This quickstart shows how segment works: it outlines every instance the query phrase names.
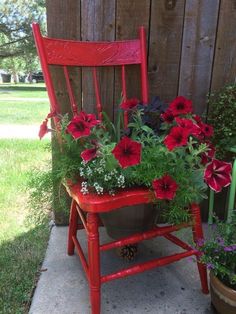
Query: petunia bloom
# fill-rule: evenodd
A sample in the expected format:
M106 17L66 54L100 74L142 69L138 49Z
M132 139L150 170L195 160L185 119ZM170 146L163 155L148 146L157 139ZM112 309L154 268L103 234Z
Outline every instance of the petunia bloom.
M194 123L193 122L191 119L182 118L176 117L175 120L177 122L178 126L180 126L184 128L188 131L189 135L194 135L192 136L198 137L201 132L201 130L199 126Z
M48 119L45 119L40 126L39 132L38 135L40 139L41 140L49 131L47 124L48 123Z
M192 112L192 101L187 99L186 98L182 96L179 96L173 100L170 104L169 106L169 110L173 113L174 116L177 116L181 114L187 114Z
M165 110L167 111L162 114L161 115L161 119L165 122L170 124L171 123L174 121L174 117L173 113L169 110Z
M81 111L78 116L78 118L82 119L83 120L87 123L89 127L93 127L99 124L100 124L101 121L96 119L96 115L94 114L88 114L82 111Z
M90 135L90 125L86 121L82 119L78 116L75 116L68 125L67 128L67 132L72 135L74 139L77 139L81 137L88 136Z
M139 164L141 161L141 150L142 146L141 143L134 141L128 137L124 136L121 140L115 147L112 151L112 153L114 156L118 161L121 167L124 168L135 165Z
M208 147L207 151L201 154L201 162L204 166L205 165L213 159L215 155L216 150L212 143L208 142L204 143L207 144L207 149Z
M172 128L169 134L165 137L164 142L164 143L168 149L168 150L172 151L174 148L183 146L187 144L189 132L187 129L179 126L177 126Z
M122 108L120 109L126 110L130 110L137 106L140 101L136 98L132 98L132 99L127 100L121 103L120 107Z
M211 137L213 134L213 127L210 125L204 123L200 123L199 125L204 136L205 137Z
M231 177L232 165L229 163L221 161L214 159L206 168L204 174L204 179L210 188L216 192L220 192L221 191L223 187L225 187L229 185L231 181Z
M98 150L99 146L97 142L97 141L92 140L94 141L91 141L91 142L93 145L93 147L89 149L84 150L81 154L81 157L84 161L86 163L93 159L94 158L98 155Z
M153 180L152 184L156 198L162 200L171 200L175 197L177 189L178 189L178 185L175 181L170 175L166 174L162 177L162 178Z

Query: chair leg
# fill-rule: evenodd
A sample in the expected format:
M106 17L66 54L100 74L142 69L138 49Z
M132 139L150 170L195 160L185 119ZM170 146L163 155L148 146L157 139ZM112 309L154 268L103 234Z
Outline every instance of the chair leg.
M203 238L203 233L201 220L200 209L198 205L196 204L192 204L191 208L193 219L193 228L192 226L193 234L193 239L196 244L198 244ZM209 293L207 275L207 270L206 265L199 262L199 257L197 257L197 263L200 279L201 281L202 291L204 294L208 294Z
M92 314L100 314L101 299L100 292L101 288L100 267L100 258L99 235L98 229L99 225L99 220L97 214L92 213L88 213L87 217L88 237L88 250L89 272L89 278L90 294Z
M68 255L73 255L74 253L75 245L72 238L74 236L76 236L77 231L78 217L78 213L76 209L76 203L73 199L71 203L70 216L69 222L68 239L68 246L67 251Z

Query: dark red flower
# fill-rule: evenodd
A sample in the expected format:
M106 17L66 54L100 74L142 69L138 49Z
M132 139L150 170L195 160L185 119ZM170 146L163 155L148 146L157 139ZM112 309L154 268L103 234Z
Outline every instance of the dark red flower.
M93 127L99 124L101 121L96 119L96 115L94 114L88 114L82 111L81 111L78 116L78 118L82 119L83 120L87 123L89 127Z
M161 118L164 122L168 123L172 123L174 119L174 117L173 113L169 110L167 110L167 111L162 114L161 113Z
M201 154L201 162L204 166L205 165L208 163L214 158L216 150L212 143L208 141L206 141L205 144L207 144L207 151Z
M126 110L130 110L137 106L139 102L140 101L136 98L132 98L132 99L127 100L121 103L120 107L122 108L120 109Z
M81 154L81 157L85 162L86 163L91 160L97 156L97 152L98 148L96 147L93 148L84 150Z
M200 116L198 115L193 115L193 119L199 124L202 123L202 120Z
M45 119L40 126L39 132L38 135L40 139L40 140L44 137L47 132L48 134L49 130L47 124L48 123L48 119Z
M175 147L179 147L183 146L187 144L188 138L189 133L187 129L179 126L177 126L172 128L169 134L165 137L164 142L164 143L168 149L168 150L172 151Z
M181 114L187 114L192 112L192 101L187 99L182 96L179 96L176 98L170 103L169 108L175 117Z
M141 161L141 150L142 146L141 143L132 140L128 137L124 136L122 139L115 147L112 151L112 153L114 156L118 161L121 167L124 168L135 165L139 164Z
M75 116L68 125L67 128L67 132L71 134L73 137L75 139L86 136L89 136L90 134L90 126L86 121L82 119L78 116Z
M162 178L158 179L154 179L152 183L153 188L155 193L156 198L159 199L164 200L164 199L168 200L172 200L175 197L177 189L178 189L178 185L172 177L167 174L165 174Z
M201 130L199 126L194 123L193 122L193 121L189 119L176 117L175 120L179 126L180 126L186 129L187 131L188 129L189 134L190 136L190 134L195 136L198 137L201 132Z
M221 191L223 187L225 187L229 185L231 181L231 177L232 165L229 163L221 161L214 159L206 168L204 174L204 178L209 187L216 192L220 192Z
M200 123L199 125L204 136L207 137L211 137L213 134L213 127L210 125L204 123Z

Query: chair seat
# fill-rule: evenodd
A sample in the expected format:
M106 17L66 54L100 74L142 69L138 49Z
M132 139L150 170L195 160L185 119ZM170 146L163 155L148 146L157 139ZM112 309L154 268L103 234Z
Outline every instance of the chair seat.
M97 213L104 212L108 212L122 207L135 205L140 204L152 203L154 199L154 194L147 188L140 188L142 187L135 188L131 188L119 191L113 196L107 193L100 195L93 193L86 194L86 195L82 194L81 189L82 187L80 182L74 183L67 181L65 186L70 196L75 200L82 210L89 212Z

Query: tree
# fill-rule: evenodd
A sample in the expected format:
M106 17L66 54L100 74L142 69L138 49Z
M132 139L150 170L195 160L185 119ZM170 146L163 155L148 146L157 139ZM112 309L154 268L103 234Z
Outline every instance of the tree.
M41 29L45 29L46 19L45 4L45 0L2 0L0 4L0 59L22 56L20 57L27 59L30 54L36 55L36 53L31 27L31 22L36 21L41 24Z

